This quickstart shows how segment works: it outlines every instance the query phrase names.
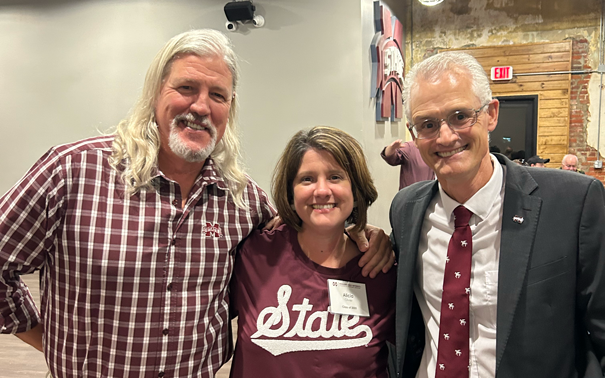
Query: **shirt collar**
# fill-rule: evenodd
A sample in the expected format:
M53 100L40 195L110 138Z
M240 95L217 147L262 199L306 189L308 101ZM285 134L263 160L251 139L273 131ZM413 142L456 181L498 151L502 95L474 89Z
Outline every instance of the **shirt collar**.
M448 196L439 183L439 193L446 214L452 214L454 209L459 205L463 205L481 220L485 219L491 210L494 200L498 198L502 188L503 180L503 170L501 165L495 156L490 154L491 161L494 168L490 180L469 199L466 203L462 204Z
M229 190L227 184L212 157L208 157L205 162L198 175L194 184L194 187L197 187L200 183L200 181L204 181L208 186L214 184L220 189L225 191ZM168 178L157 166L156 170L152 177L155 179L161 177L168 181L173 181Z
M200 178L203 180L209 185L214 184L220 189L224 190L228 190L228 186L212 157L208 157L198 177L198 181Z

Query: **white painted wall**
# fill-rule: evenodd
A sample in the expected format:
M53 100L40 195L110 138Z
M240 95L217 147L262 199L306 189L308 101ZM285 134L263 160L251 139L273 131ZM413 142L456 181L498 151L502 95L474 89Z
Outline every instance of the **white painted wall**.
M390 230L390 225L388 217L391 202L399 187L399 177L400 167L393 167L387 164L379 155L383 148L396 139L412 140L405 126L405 118L398 122L386 122L376 123L375 118L375 102L370 99L371 87L371 59L369 46L375 33L373 21L373 0L363 0L361 4L363 17L362 30L362 49L364 53L363 60L362 82L363 88L362 96L364 105L363 122L363 141L367 159L379 194L378 199L370 209L368 220L371 224L377 225L386 230ZM406 21L399 19L402 23Z
M0 193L5 193L50 146L96 135L117 124L126 114L138 95L149 63L160 47L172 36L192 28L213 28L224 31L224 0L127 1L26 0L2 2L0 8L0 127L2 133L0 140ZM268 191L272 169L287 140L300 128L321 124L338 127L348 132L363 143L379 192L379 200L370 210L370 222L389 230L388 208L398 186L398 168L389 167L379 156L380 150L389 142L404 135L403 123L375 125L373 103L369 98L371 66L369 48L373 33L372 0L256 0L257 10L267 20L263 29L245 28L229 34L242 61L242 79L238 95L240 100L240 120L245 162L251 175Z
M605 155L605 93L600 93L604 90L601 86L601 75L596 73L591 76L588 88L588 92L590 97L590 101L587 128L587 144L599 151L601 156L597 158L602 160ZM594 65L598 67L598 57ZM603 79L603 83L605 83L605 76Z

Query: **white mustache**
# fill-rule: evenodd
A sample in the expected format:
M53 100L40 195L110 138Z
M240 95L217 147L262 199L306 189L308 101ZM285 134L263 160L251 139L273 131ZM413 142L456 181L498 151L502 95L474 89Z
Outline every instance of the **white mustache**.
M181 114L174 117L172 125L176 126L177 123L182 121L188 124L188 126L194 129L200 129L199 125L208 130L213 138L216 134L216 129L212 122L208 116L199 116L197 117L191 113L187 113L185 114ZM192 125L188 123L194 123Z

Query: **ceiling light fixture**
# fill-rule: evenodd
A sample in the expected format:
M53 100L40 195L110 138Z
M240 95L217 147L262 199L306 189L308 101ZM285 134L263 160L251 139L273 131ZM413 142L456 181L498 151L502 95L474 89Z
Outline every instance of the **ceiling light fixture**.
M426 6L433 6L441 3L445 0L418 0L420 3Z

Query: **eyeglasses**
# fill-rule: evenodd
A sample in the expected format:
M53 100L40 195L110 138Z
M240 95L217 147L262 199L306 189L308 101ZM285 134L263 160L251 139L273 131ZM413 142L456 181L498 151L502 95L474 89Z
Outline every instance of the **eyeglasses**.
M420 121L409 127L410 131L414 134L415 138L420 139L432 139L438 136L441 128L441 124L445 121L452 131L456 132L473 126L477 121L478 117L478 113L482 111L489 103L482 105L479 109L463 109L454 111L445 118L441 119L435 119L431 118Z

